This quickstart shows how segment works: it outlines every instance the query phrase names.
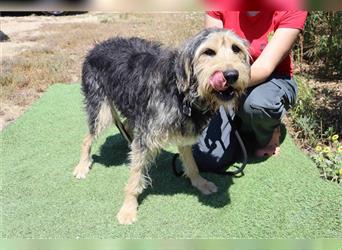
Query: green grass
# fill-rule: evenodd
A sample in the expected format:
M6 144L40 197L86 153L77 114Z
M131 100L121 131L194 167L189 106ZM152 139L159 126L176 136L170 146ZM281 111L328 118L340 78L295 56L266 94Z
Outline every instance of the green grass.
M187 179L174 177L171 170L171 152L164 152L157 160L157 167L153 166L151 170L153 186L148 188L139 199L140 204L137 224L130 226L118 225L115 216L123 200L123 189L128 177L127 157L128 149L126 143L114 128L108 130L93 147L93 155L95 163L87 178L81 181L75 179L71 174L78 161L81 142L87 131L79 85L66 85L56 84L20 118L1 133L1 195L2 221L1 230L2 238L125 238L309 238L342 238L342 190L341 186L320 179L316 168L309 158L297 148L288 135L282 146L281 157L274 157L262 162L248 165L243 178L234 178L208 174L203 175L217 184L219 193L209 196L203 196L192 187Z

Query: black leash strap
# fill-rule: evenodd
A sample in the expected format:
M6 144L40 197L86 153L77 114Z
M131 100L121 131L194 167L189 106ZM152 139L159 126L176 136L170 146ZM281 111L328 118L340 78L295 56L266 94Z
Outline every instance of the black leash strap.
M242 174L243 176L243 171L247 164L248 158L247 152L244 144L242 140L240 135L236 129L237 128L233 128L233 122L231 117L229 113L227 113L227 116L232 128L241 148L243 155L243 160L241 166L236 169L237 170L231 171L213 171L214 173L222 175L232 175L237 176L235 175ZM174 154L172 161L172 165L173 171L176 177L180 177L180 176L184 175L184 171L180 170L177 170L176 162L179 155L177 152L176 154Z
M132 139L128 132L125 129L123 124L120 119L119 115L115 108L116 107L112 107L112 114L114 121L115 124L122 136L125 138L129 145L132 141Z
M227 116L229 121L231 125L235 135L240 145L243 155L243 160L241 166L239 167L234 171L226 171L225 173L229 174L230 175L234 175L243 174L243 171L247 164L248 158L247 151L239 133L238 133L237 129L232 126L234 126L233 121L229 113L227 113Z
M243 153L243 160L241 166L239 167L234 171L212 171L215 173L223 175L234 175L243 174L243 171L247 163L248 158L246 149L244 144L238 132L234 127L233 129L233 122L231 117L229 113L227 113L227 116L230 123L232 127L233 130L234 128L234 133L240 145L241 149ZM115 108L112 109L112 113L114 120L114 122L119 131L129 144L132 142L132 139L128 132L125 129ZM184 171L180 170L177 170L176 163L177 159L180 155L177 153L173 155L172 162L172 168L174 173L176 177L180 177L184 175Z

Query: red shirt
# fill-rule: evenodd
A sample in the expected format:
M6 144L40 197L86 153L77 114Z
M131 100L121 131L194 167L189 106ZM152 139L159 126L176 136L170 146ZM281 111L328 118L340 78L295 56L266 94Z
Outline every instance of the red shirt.
M275 30L279 28L293 28L303 30L307 14L307 11L261 11L255 16L249 16L247 12L231 11L210 11L206 13L214 18L221 20L223 23L223 27L227 29L233 30L236 34L250 42L250 51L253 61L255 61L264 49L271 38ZM293 65L290 54L283 59L276 68L273 73L283 75L293 76Z

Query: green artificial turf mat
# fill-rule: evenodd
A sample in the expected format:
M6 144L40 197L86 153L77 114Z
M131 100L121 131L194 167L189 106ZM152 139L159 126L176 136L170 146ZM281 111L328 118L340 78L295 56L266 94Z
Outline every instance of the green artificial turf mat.
M94 143L92 152L95 164L85 180L76 180L72 175L73 168L78 163L81 142L87 131L79 85L68 85L56 84L51 87L25 114L1 133L1 203L2 220L1 233L4 238L167 238L305 238L309 239L342 237L342 189L340 185L319 179L318 171L308 157L295 146L291 139L287 136L281 147L281 155L261 162L247 165L243 178L234 178L209 174L204 174L208 179L216 183L219 189L217 194L206 196L202 195L192 187L187 179L174 177L171 166L172 153L166 151L156 160L157 166L152 167L150 173L153 183L141 196L137 223L130 226L119 226L115 216L123 201L123 189L128 177L127 157L128 149L126 143L114 127L110 129Z

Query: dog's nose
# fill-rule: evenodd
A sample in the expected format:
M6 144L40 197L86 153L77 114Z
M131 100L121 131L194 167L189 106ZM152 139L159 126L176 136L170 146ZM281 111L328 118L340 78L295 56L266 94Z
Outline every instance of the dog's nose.
M239 76L239 72L236 70L228 70L223 72L224 77L229 84L234 84L237 80Z

